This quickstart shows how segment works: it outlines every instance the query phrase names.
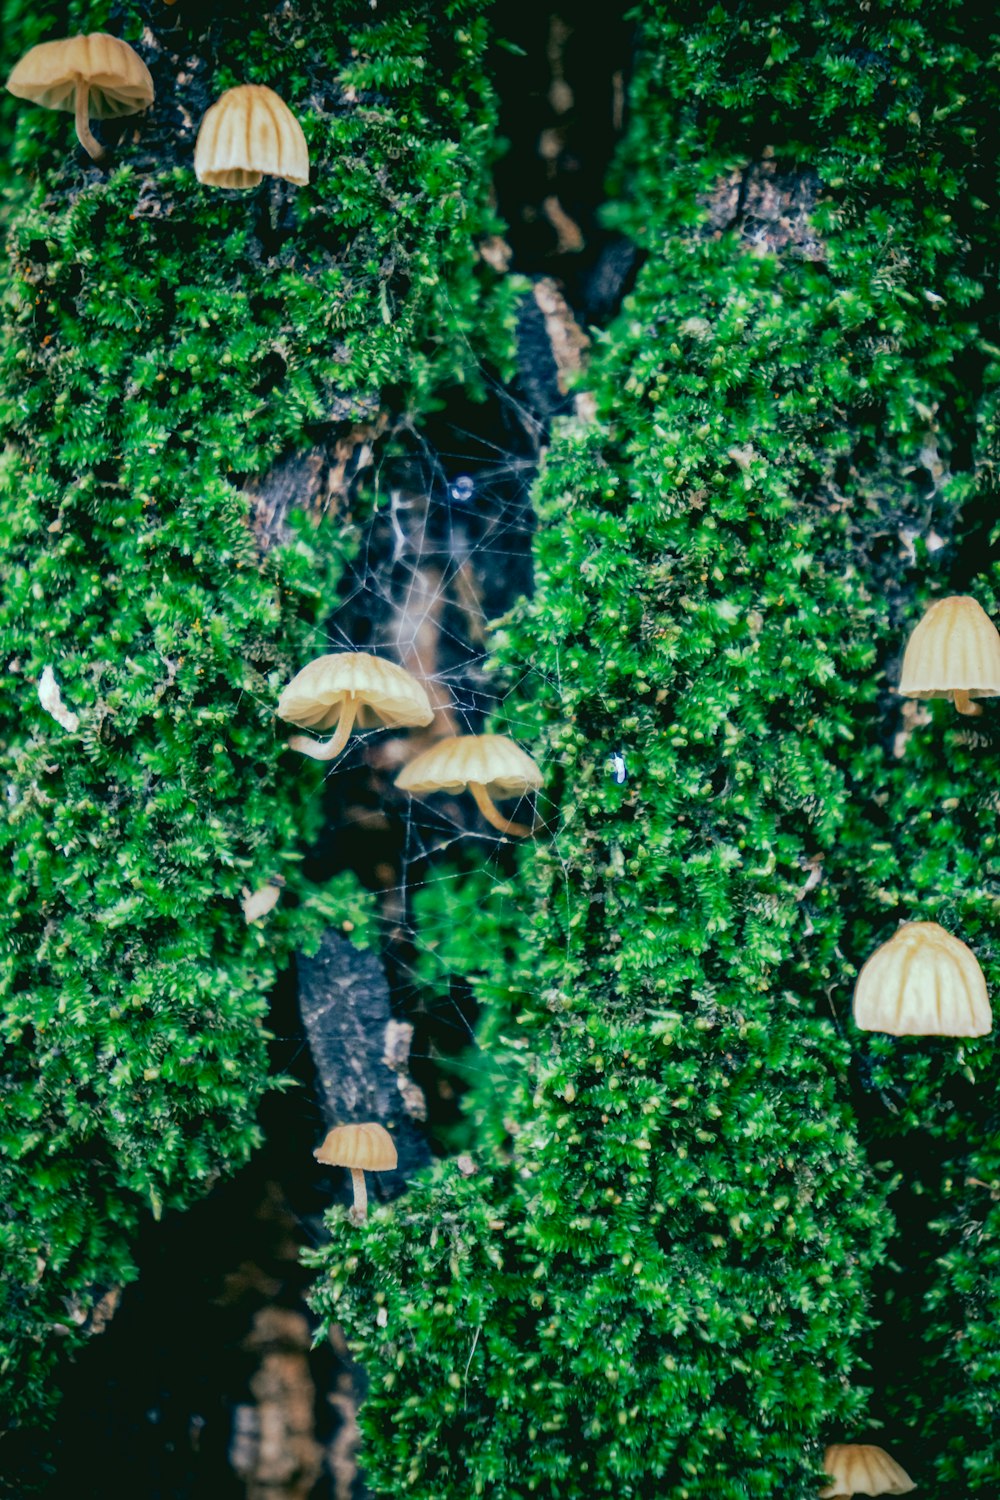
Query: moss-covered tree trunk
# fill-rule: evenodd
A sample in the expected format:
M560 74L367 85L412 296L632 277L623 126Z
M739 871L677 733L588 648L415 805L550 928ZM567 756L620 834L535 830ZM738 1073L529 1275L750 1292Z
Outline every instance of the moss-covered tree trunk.
M134 43L153 75L157 100L146 116L102 127L110 159L101 171L77 147L70 117L22 104L4 173L9 234L4 286L0 540L4 847L0 1099L0 1427L38 1420L54 1396L53 1360L85 1341L103 1295L132 1276L131 1245L141 1217L185 1205L246 1160L256 1140L255 1108L268 1082L263 1016L276 967L328 925L359 917L355 887L309 888L296 873L318 816L318 776L286 753L275 698L290 674L327 647L324 622L357 528L335 483L296 486L296 477L334 474L352 426L375 426L388 393L395 415L415 417L441 388L473 384L501 321L475 241L489 227L487 165L495 151L494 105L483 67L486 34L478 0L448 4L252 3L27 6L5 4L4 48L9 62L39 38L106 28ZM201 187L191 165L200 116L221 90L240 81L270 85L298 116L309 144L308 187L268 179L247 193ZM270 915L248 922L241 899L277 880L282 902ZM51 674L62 699L39 695Z
M850 1021L853 977L901 918L936 919L971 944L995 984L997 734L992 706L970 727L942 703L915 712L893 693L901 644L928 597L970 591L996 618L996 20L961 0L692 5L640 3L626 145L613 174L605 227L629 237L642 261L634 291L595 347L573 416L557 426L537 489L536 594L494 634L494 665L513 687L496 726L519 735L545 767L544 828L511 880L452 866L413 900L426 957L477 984L484 1015L468 1115L474 1146L357 1228L335 1210L318 1264L316 1309L342 1324L368 1373L364 1465L384 1497L728 1500L815 1495L826 1442L878 1441L938 1500L991 1494L1000 1468L998 1067L994 1042L862 1037ZM36 1419L51 1396L56 1352L83 1343L106 1291L131 1275L130 1246L141 1218L186 1203L249 1155L265 1073L264 998L278 964L327 925L364 920L354 886L314 890L294 873L318 818L317 777L283 756L272 707L286 675L326 644L323 621L356 536L346 505L317 503L346 433L474 384L509 307L472 249L490 222L486 168L496 148L484 9L474 0L365 4L73 6L37 15L6 0L10 54L47 34L106 26L132 39L154 72L155 109L116 136L106 173L75 152L69 119L20 108L8 172L0 544L6 879L0 1075L0 1410L6 1423ZM311 185L222 195L196 185L190 158L199 115L220 89L244 79L274 86L303 120L312 158ZM247 926L239 898L281 875L287 885L266 926Z
M588 381L598 415L558 429L538 488L537 595L495 638L497 661L520 686L505 711L549 770L550 830L523 859L513 937L507 892L450 950L491 1001L483 1042L493 1090L478 1092L479 1159L442 1168L360 1231L333 1214L316 1305L343 1322L372 1379L363 1418L368 1472L381 1495L725 1498L815 1494L825 1443L866 1439L887 1446L929 1496L986 1495L997 1473L997 1066L994 1042L862 1037L850 1020L853 977L901 918L935 918L971 944L995 983L995 735L991 708L971 730L944 704L915 715L892 692L902 642L928 596L970 590L997 616L991 549L995 489L996 269L995 31L964 3L820 6L642 4L629 140L614 183L613 219L644 251L637 287L598 348ZM509 963L482 959L491 934Z

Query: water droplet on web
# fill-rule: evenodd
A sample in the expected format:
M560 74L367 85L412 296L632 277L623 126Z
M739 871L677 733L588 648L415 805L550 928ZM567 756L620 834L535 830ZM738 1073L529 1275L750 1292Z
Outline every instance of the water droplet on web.
M456 477L450 487L450 493L453 500L459 503L466 503L472 498L475 488L473 479L468 475L463 474Z

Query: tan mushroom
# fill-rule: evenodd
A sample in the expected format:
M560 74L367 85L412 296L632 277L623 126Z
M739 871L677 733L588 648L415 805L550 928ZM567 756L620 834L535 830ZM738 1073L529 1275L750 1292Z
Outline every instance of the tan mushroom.
M921 699L951 697L959 713L971 715L982 713L981 707L970 700L976 698L1000 695L1000 634L990 618L976 600L967 596L952 596L933 602L913 631L906 647L897 691L901 695Z
M354 727L423 727L432 721L433 713L423 686L405 669L387 660L364 653L345 652L321 656L304 667L283 690L277 708L278 715L293 724L321 730L336 728L332 739L324 743L307 736L293 736L288 747L316 759L329 762L342 752Z
M329 1132L321 1146L314 1151L314 1158L320 1163L348 1168L351 1172L355 1200L350 1212L353 1220L360 1223L367 1218L367 1193L364 1172L392 1170L397 1166L397 1152L390 1134L379 1123L363 1123L336 1127Z
M823 1461L823 1470L834 1482L819 1491L819 1500L847 1500L853 1495L879 1496L884 1494L899 1495L912 1491L917 1487L903 1469L879 1446L860 1444L835 1444L827 1447Z
M148 68L131 46L110 34L100 32L43 42L30 49L16 64L5 85L13 95L51 109L75 113L77 138L95 163L102 163L108 155L90 131L89 120L119 117L141 112L154 101L154 87Z
M244 189L257 186L265 175L278 177L298 185L306 185L309 179L308 147L299 121L278 94L266 86L247 84L225 91L203 116L196 143L194 164L197 178L203 184L231 189Z
M991 1031L992 1019L984 975L971 949L934 922L906 923L868 959L858 978L854 993L854 1016L858 1028L901 1035L981 1036Z
M508 737L494 734L445 737L410 762L396 779L396 787L417 796L444 790L455 795L468 788L485 819L500 832L519 837L531 836L532 828L504 818L491 798L521 797L542 786L542 774L537 764Z

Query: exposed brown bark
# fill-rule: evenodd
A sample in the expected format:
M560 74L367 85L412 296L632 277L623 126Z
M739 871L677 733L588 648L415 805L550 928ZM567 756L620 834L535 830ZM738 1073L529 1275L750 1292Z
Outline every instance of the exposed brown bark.
M368 477L373 463L374 445L388 425L387 413L374 410L371 420L363 423L346 423L328 443L301 454L290 455L264 476L246 482L245 491L250 503L251 524L260 550L264 554L274 545L288 542L292 535L286 520L292 510L302 511L318 520L332 511L347 518L361 486Z

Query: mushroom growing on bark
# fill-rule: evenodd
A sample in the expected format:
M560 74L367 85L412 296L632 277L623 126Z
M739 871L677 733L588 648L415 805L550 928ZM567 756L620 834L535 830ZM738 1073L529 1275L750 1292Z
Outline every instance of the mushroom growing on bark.
M468 788L485 820L501 832L518 837L530 836L532 828L504 818L491 799L519 797L542 786L542 774L537 764L508 737L494 734L446 737L411 761L396 778L396 787L415 796L444 790L456 794Z
M13 95L51 109L75 113L77 137L89 156L100 165L108 154L92 134L88 120L119 117L141 112L154 101L154 87L148 68L131 46L110 34L100 32L43 42L30 49L16 64L5 85Z
M308 147L300 124L290 109L274 91L264 85L241 85L225 91L203 116L196 143L194 164L197 178L203 184L231 189L245 189L257 186L265 175L275 176L299 185L307 185L309 178Z
M828 1447L824 1453L823 1470L834 1482L820 1491L820 1500L848 1500L853 1495L879 1496L884 1494L901 1495L911 1491L917 1487L903 1469L881 1448L875 1445L853 1444L835 1444Z
M991 1031L992 1020L985 979L972 950L934 922L906 923L868 959L858 978L854 993L854 1016L858 1028L902 1035L981 1036Z
M971 715L982 713L981 707L970 700L975 698L1000 695L1000 635L990 618L976 600L967 596L951 596L932 603L911 635L905 650L898 689L900 695L921 699L951 697L959 713Z
M355 1200L349 1214L359 1224L367 1218L367 1193L364 1171L382 1171L394 1169L397 1164L397 1151L389 1133L378 1123L364 1123L336 1127L328 1133L322 1145L314 1151L314 1157L320 1163L348 1168L351 1172Z
M296 725L324 730L336 727L333 737L324 743L308 736L294 736L288 747L320 761L329 761L341 753L354 727L421 727L430 724L434 715L422 685L399 665L368 654L347 652L322 656L305 666L282 691L277 710L280 717Z

